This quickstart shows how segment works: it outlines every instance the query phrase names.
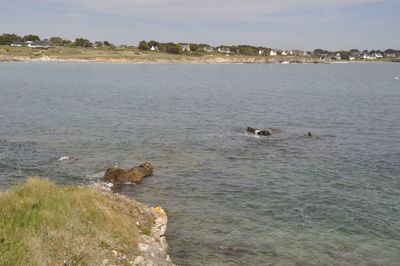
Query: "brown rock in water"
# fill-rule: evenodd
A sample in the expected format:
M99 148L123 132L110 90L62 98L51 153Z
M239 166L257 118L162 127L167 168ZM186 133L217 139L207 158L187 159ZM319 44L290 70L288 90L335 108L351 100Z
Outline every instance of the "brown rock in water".
M147 177L153 175L153 167L150 163L146 162L138 166L126 171L122 169L115 166L107 169L104 178L105 180L114 184L129 182L137 183L141 182L144 177Z

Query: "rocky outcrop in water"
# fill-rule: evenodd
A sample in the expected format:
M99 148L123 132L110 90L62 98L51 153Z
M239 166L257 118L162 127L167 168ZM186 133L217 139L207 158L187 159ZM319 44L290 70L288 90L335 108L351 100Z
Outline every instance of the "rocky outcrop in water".
M281 130L274 128L264 129L260 130L256 128L248 127L247 128L247 132L252 133L258 135L269 136L273 134L273 133L277 133L281 132Z
M144 177L147 177L153 175L153 167L150 163L146 162L138 166L126 171L123 169L116 166L107 169L104 177L105 181L110 182L114 184L124 183L128 182L137 183L141 182Z

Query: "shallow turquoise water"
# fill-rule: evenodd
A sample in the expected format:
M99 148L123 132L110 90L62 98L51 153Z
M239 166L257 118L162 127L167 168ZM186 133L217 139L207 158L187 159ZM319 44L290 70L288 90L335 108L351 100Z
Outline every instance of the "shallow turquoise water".
M3 189L29 175L39 175L64 183L86 184L99 181L105 168L116 163L126 168L148 160L156 166L155 175L139 185L125 185L114 189L151 205L161 205L166 208L170 218L167 236L174 262L184 265L400 265L400 81L394 78L400 76L400 64L294 65L142 65L71 63L1 63L0 71L0 184ZM245 133L246 126L280 128L282 132L269 137L255 137ZM58 161L59 156L71 156L72 160ZM314 133L313 139L302 136L309 131Z

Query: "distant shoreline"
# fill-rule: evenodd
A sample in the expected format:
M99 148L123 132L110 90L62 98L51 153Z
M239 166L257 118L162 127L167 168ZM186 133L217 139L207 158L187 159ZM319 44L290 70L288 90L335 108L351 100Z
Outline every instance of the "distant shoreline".
M184 56L177 58L163 58L162 56L159 58L116 58L111 57L93 58L62 58L45 56L39 57L32 57L10 56L4 57L0 57L0 62L78 62L88 62L111 63L140 64L306 64L304 63L313 64L328 64L329 62L312 58L304 58L296 57L284 60L280 58L274 58L270 57L266 58L249 57L243 56L238 57L234 56L230 57L217 56L213 57L209 56L205 57Z
M20 57L0 57L0 62L19 62L23 63L36 62L48 62L81 63L106 63L129 64L357 64L396 63L398 62L386 61L327 61L315 59L293 58L284 61L273 58L262 59L249 57L247 58L222 58L218 57L212 58L200 58L202 57L183 59L164 59L162 58L154 60L139 60L134 58L130 59L104 58L81 59L79 58L57 58L45 56L45 57L34 58Z
M383 62L400 61L399 58L379 60L356 60L352 61L338 60L329 60L323 59L310 55L286 55L266 56L264 55L254 56L234 54L224 54L216 52L211 54L203 53L188 53L174 54L162 52L144 51L136 48L126 49L117 49L113 50L89 48L79 48L57 47L46 49L35 49L27 47L15 47L2 45L0 48L0 62L88 62L111 63L136 64L321 64L344 63L374 63Z

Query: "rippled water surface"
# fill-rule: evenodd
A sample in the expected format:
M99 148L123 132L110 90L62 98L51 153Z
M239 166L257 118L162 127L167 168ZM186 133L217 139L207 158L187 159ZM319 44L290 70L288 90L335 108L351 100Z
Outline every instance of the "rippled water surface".
M104 170L115 163L127 168L148 160L155 165L155 175L138 185L125 185L114 189L151 205L160 205L166 208L170 219L167 236L173 261L183 265L400 265L400 81L395 78L400 76L400 64L292 65L141 65L74 63L2 63L0 69L0 183L2 190L32 174L47 177L61 183L85 184L100 181ZM279 128L281 132L268 137L256 137L245 133L246 126ZM70 156L71 160L59 161L60 156ZM309 131L314 134L312 138L302 136Z

